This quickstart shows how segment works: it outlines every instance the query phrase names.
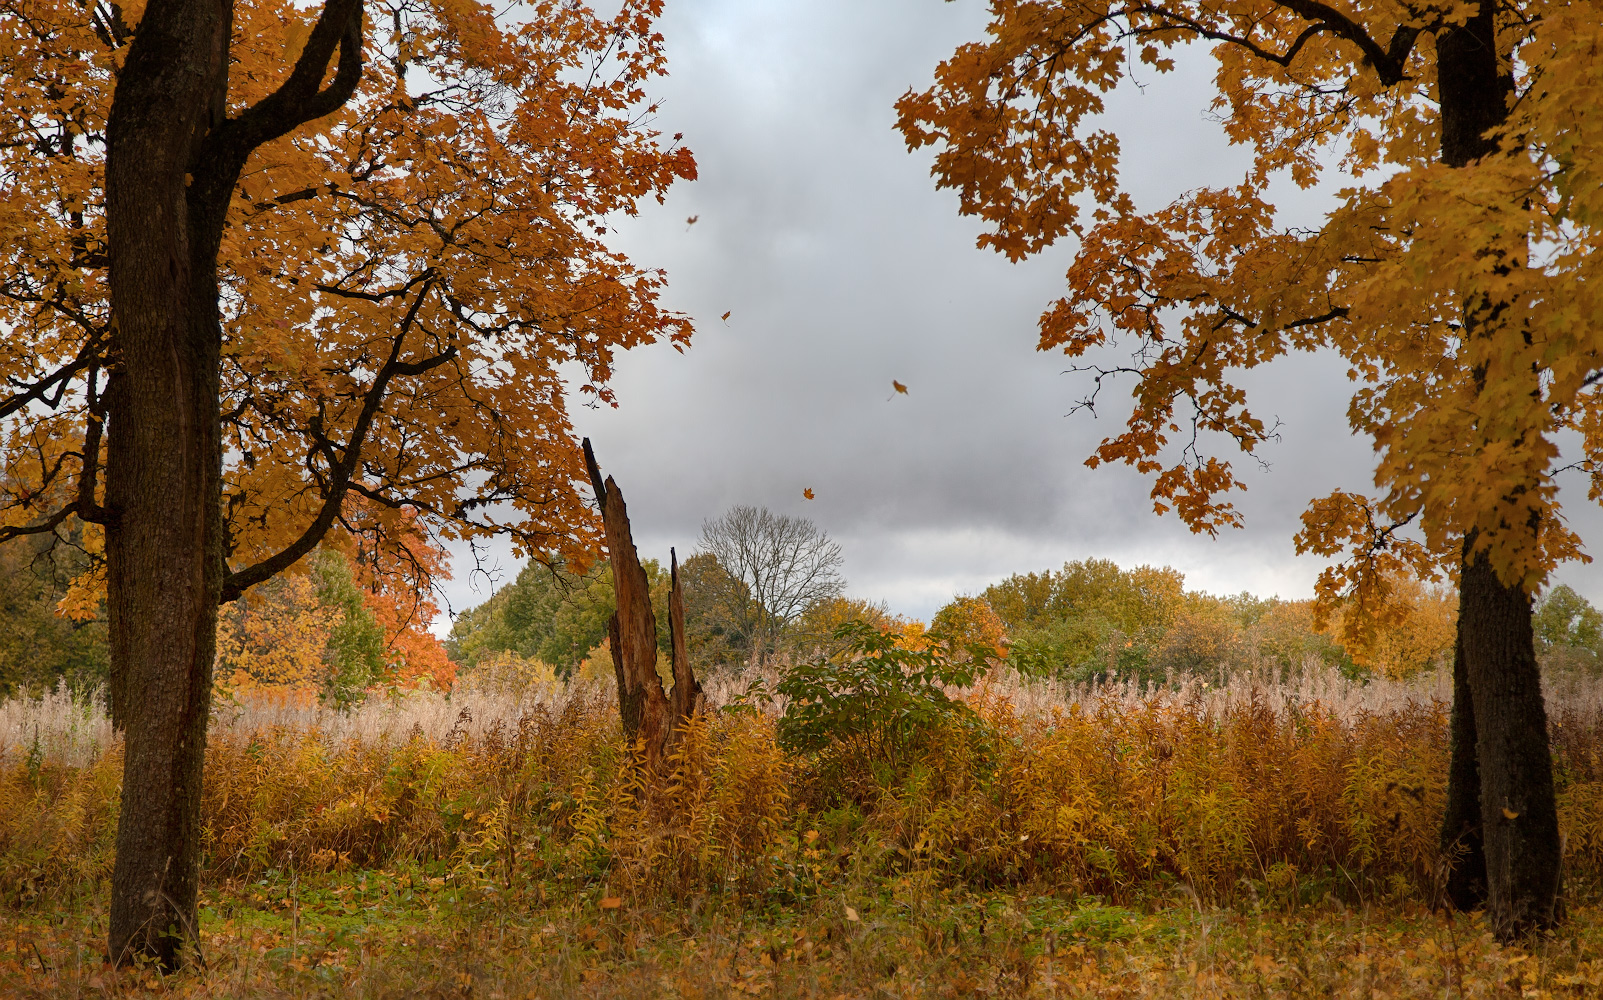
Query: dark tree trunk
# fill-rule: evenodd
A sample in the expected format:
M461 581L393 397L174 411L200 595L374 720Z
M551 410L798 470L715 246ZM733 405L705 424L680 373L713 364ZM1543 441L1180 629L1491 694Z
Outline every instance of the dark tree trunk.
M221 447L216 303L214 242L198 236L185 181L206 135L223 115L231 8L214 0L152 3L139 24L118 82L108 126L107 196L111 291L117 360L110 396L107 472L107 556L113 721L128 734L110 915L109 956L120 963L142 954L174 967L184 941L194 933L200 857L200 785L209 711L217 609L223 573L220 509Z
M670 642L674 685L669 697L669 709L672 726L669 736L669 747L673 744L675 735L683 721L693 716L702 708L703 692L695 676L688 657L684 617L684 599L678 571L676 552L670 548L671 587L669 601Z
M1450 757L1446 806L1441 835L1443 853L1450 865L1443 888L1446 904L1466 912L1483 905L1486 899L1486 874L1481 827L1480 799L1481 789L1477 758L1475 717L1465 661L1463 628L1464 614L1461 592L1458 632L1455 644L1453 670L1453 698L1450 729Z
M1531 626L1532 603L1520 584L1500 581L1485 554L1474 555L1474 536L1466 539L1460 579L1460 608L1455 667L1454 758L1449 780L1450 811L1443 838L1462 835L1452 824L1467 817L1465 782L1478 770L1480 831L1484 860L1466 854L1459 860L1471 881L1476 870L1483 872L1492 929L1503 940L1552 925L1560 917L1561 853L1546 719ZM1443 31L1437 38L1438 85L1442 124L1442 159L1459 168L1496 151L1496 143L1485 135L1505 122L1513 89L1512 68L1496 48L1495 2L1483 0L1477 14L1462 25ZM1495 322L1504 305L1471 293L1465 307L1465 329L1468 336L1510 336ZM1473 729L1475 762L1463 761L1464 739ZM1466 689L1459 679L1459 665L1470 698L1460 707Z
M1502 584L1484 552L1462 567L1460 634L1474 709L1488 908L1493 931L1504 940L1553 926L1559 920L1562 860L1547 723L1538 665L1534 653L1530 599L1520 587Z
M219 602L225 585L225 533L221 514L222 442L217 259L228 205L241 168L257 146L344 104L360 78L360 0L329 0L290 78L279 91L234 119L225 117L232 10L231 0L153 0L143 13L117 81L108 122L106 194L114 364L108 395L106 506L112 716L127 736L108 937L109 959L122 965L144 955L171 969L181 963L184 942L194 936L200 857L200 799ZM341 51L338 75L328 89L320 89L335 47Z
M609 623L609 641L618 684L619 710L627 740L640 745L648 765L654 769L660 764L678 728L701 704L701 692L683 650L683 597L678 585L676 557L673 562L673 586L669 601L675 683L672 698L665 694L656 669L657 657L656 622L650 599L649 582L634 545L626 505L619 488L611 476L603 480L588 439L583 444L586 466L602 512L610 563L613 571L617 609Z

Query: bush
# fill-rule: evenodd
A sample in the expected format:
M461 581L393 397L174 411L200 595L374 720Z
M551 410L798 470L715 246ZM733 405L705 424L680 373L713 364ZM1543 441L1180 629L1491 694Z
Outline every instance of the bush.
M950 721L974 718L971 708L947 695L946 687L969 687L994 653L936 641L915 649L898 644L899 636L862 621L845 621L831 633L836 652L792 668L781 680L775 690L789 701L778 728L781 746L796 752L818 751L835 742L851 742L860 746L874 760L899 761L935 728Z

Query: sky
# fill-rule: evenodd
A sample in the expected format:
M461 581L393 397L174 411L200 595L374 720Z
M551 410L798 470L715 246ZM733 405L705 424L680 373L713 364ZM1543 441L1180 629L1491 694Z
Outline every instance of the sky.
M703 522L740 503L810 518L843 548L847 592L925 621L956 594L973 594L1004 577L1090 557L1176 567L1193 590L1309 598L1321 561L1295 555L1292 539L1307 501L1337 488L1364 490L1372 484L1370 444L1351 435L1344 416L1351 389L1341 360L1329 354L1285 358L1243 379L1257 414L1280 421L1282 439L1261 452L1267 467L1242 469L1249 488L1234 499L1247 525L1210 538L1152 510L1147 480L1124 466L1089 469L1082 463L1102 438L1118 432L1128 411L1128 382L1104 392L1097 416L1072 411L1089 386L1062 355L1035 352L1038 315L1060 294L1074 247L1065 243L1019 265L975 245L979 224L959 216L956 195L933 186L930 150L910 154L895 127L894 102L908 88L926 89L940 60L983 33L986 6L979 0L670 0L659 28L667 40L670 73L654 87L662 133L682 132L699 163L699 178L617 224L616 245L639 264L668 270L666 305L693 316L698 331L685 354L662 345L631 351L615 366L616 409L575 407L575 424L628 497L637 547L645 558L695 551ZM1200 52L1169 75L1151 74L1113 94L1105 119L1121 137L1124 182L1141 209L1156 208L1189 188L1233 182L1247 161L1209 118L1212 61ZM487 578L461 556L442 594L454 611L478 604L520 567L502 551ZM1318 221L1331 195L1285 184L1274 191L1282 222ZM1566 498L1583 537L1600 537L1603 519L1574 486ZM1603 570L1568 566L1557 575L1599 604Z

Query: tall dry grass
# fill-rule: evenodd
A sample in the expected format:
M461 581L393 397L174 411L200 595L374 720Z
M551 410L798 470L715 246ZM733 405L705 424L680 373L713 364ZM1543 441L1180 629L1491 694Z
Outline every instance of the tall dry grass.
M1053 686L999 673L965 694L982 724L940 728L895 768L842 745L815 757L789 757L776 744L774 714L734 705L750 680L727 679L712 686L714 711L696 722L661 775L645 774L622 741L612 690L603 680L565 684L537 666L510 662L466 679L451 696L422 692L370 700L349 713L333 712L304 697L247 697L218 705L209 741L204 804L207 873L212 879L244 879L269 871L391 867L483 885L547 885L649 894L728 893L800 900L849 879L893 877L981 886L1031 885L1125 901L1178 894L1210 902L1252 896L1290 905L1332 894L1346 898L1432 898L1446 870L1436 848L1446 762L1447 685L1442 677L1359 685L1330 672L1179 680L1169 686ZM15 907L97 891L110 865L122 759L100 704L61 694L0 706L0 899ZM1571 677L1549 691L1569 872L1583 883L1603 872L1603 682Z

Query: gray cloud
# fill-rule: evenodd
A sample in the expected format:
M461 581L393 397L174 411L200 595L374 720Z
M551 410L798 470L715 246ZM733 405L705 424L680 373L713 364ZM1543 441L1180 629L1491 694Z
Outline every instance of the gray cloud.
M1361 489L1370 484L1370 447L1347 431L1345 367L1332 354L1287 359L1248 377L1257 411L1282 420L1283 442L1264 452L1271 471L1244 470L1252 489L1238 497L1249 527L1211 540L1152 513L1145 480L1123 467L1091 471L1081 464L1100 438L1123 425L1125 388L1104 395L1101 418L1066 414L1088 388L1084 377L1063 374L1066 359L1034 352L1037 316L1059 294L1072 247L1060 247L1018 266L975 246L976 224L958 216L955 196L933 189L927 155L909 155L894 128L893 102L905 89L927 86L936 63L983 30L984 4L926 0L680 1L663 18L672 75L660 84L662 131L684 133L700 164L700 181L674 188L666 204L619 223L619 245L639 263L669 270L668 304L697 318L698 334L686 355L661 346L633 352L617 366L617 410L577 411L576 422L628 495L640 545L649 556L693 549L702 521L739 502L810 517L844 545L849 591L925 619L956 592L972 592L1009 573L1043 569L1088 556L1173 565L1206 590L1308 596L1319 563L1294 557L1290 539L1306 501L1339 486ZM1233 182L1245 161L1207 117L1213 64L1201 58L1114 94L1106 117L1122 137L1125 180L1142 207L1156 207L1189 187ZM1284 219L1317 220L1328 195L1279 192ZM483 599L466 578L449 585L446 596L459 608ZM1590 584L1591 574L1571 570L1564 578ZM892 378L911 389L890 399Z

